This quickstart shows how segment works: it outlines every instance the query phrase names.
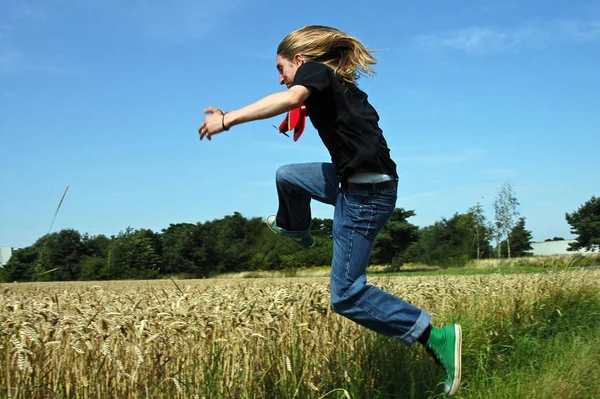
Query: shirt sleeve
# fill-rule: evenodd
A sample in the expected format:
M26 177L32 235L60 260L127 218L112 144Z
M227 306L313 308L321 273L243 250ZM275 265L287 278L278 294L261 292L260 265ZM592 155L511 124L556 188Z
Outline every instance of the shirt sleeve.
M323 64L314 62L309 62L300 66L297 71L292 85L299 85L322 91L330 87L331 85L331 78L327 66Z

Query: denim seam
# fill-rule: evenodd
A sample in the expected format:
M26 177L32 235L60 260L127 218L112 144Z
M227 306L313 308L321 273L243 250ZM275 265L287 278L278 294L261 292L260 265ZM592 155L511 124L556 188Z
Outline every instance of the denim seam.
M371 216L369 222L367 226L366 236L370 238L370 233L373 219L376 212L376 206L377 205L373 204L371 206ZM373 242L375 239L375 237L373 237Z
M409 331L405 331L396 327L396 326L383 320L366 308L362 306L357 302L352 299L352 297L346 297L342 300L351 302L355 306L371 316L372 317L379 322L388 326L397 331L401 334L399 338L408 345L412 345L416 341L415 332L422 332L427 325L422 325L424 320L428 319L429 315L422 310L417 322L413 325ZM348 275L354 234L356 230L356 224L354 221L352 232L349 238L349 248L347 254L345 265L345 276L347 282L349 278ZM375 211L376 205L373 204L371 208L371 215L367 229L367 234L370 229ZM365 206L361 204L359 208L359 220ZM344 194L344 200L347 200Z
M355 234L357 224L353 221L353 227L352 232L349 239L349 244L348 255L346 259L345 275L346 281L349 281L349 271L350 259L352 251L354 234ZM374 319L384 324L390 325L385 322L376 315L367 309L361 306L350 297L347 297L342 300L349 301L357 307L361 309L366 313L370 314ZM358 219L360 220L364 207L362 203L359 208L359 212ZM370 220L367 229L367 233L369 229L373 218L373 212L372 210ZM402 331L393 326L390 326L397 330L402 333Z
M353 227L350 235L349 240L347 255L345 265L345 280L349 282L349 277L350 259L352 251L353 245L353 240L356 229L357 224L353 220ZM359 213L358 217L360 220L360 217L362 213L362 204L359 209ZM347 200L344 194L344 200L347 201Z
M383 320L373 313L352 299L350 298L344 298L343 300L351 302L354 305L370 315L376 320L383 324L384 324L399 332L400 333L399 338L401 340L407 345L412 345L418 338L423 332L427 326L430 322L430 316L428 313L421 309L421 313L418 318L414 325L407 332L397 327L390 323Z

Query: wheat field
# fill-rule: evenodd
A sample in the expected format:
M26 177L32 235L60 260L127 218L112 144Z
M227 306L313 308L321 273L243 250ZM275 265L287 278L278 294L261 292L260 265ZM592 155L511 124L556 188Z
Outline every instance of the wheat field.
M0 288L0 398L186 398L351 397L343 387L353 382L353 367L360 367L374 334L330 311L328 278L275 278L271 279L148 281L3 284ZM493 316L500 318L514 311L518 297L521 305L534 302L557 291L583 287L600 288L600 271L574 271L519 275L404 277L372 278L369 282L428 310L437 324L452 321L457 314L466 313L475 319Z

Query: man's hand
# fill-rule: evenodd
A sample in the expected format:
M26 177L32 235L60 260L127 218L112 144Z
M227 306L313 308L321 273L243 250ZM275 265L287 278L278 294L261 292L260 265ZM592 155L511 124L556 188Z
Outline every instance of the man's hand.
M212 135L219 133L232 127L239 124L256 120L266 119L300 107L310 94L312 89L299 85L295 85L285 91L271 94L251 104L239 109L230 112L226 114L221 110L213 107L209 107L204 111L207 115L203 123L198 130L201 141L205 136L210 140Z
M205 137L209 140L211 140L211 135L220 133L224 131L224 117L225 113L221 109L212 107L208 107L203 113L207 114L203 123L198 130L201 140Z

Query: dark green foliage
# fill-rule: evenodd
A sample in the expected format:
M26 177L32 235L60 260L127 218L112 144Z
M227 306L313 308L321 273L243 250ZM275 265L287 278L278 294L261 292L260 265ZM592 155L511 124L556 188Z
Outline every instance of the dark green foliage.
M418 231L419 240L407 248L402 259L406 262L415 262L445 267L450 266L462 266L472 259L476 259L478 247L480 256L489 252L488 234L485 226L477 224L477 220L472 212L462 214L456 213L449 219L443 218L439 221ZM479 240L475 239L479 233Z
M313 218L311 222L311 234L315 237L319 237L332 238L333 230L333 219L325 219Z
M317 245L308 252L290 240L272 233L260 218L247 219L237 212L221 219L195 224L186 223L172 224L160 233L145 229L136 230L130 227L113 237L81 235L77 230L68 229L42 237L32 246L17 250L5 267L0 270L0 280L5 281L45 281L131 279L148 279L172 275L197 278L208 277L217 273L257 270L278 270L329 265L332 257L332 219L314 219L312 229Z
M62 280L60 281L78 280L80 272L80 261L85 252L81 236L78 231L71 229L66 229L56 233L49 234L40 239L43 243L34 269L35 273L34 280L40 281Z
M179 273L184 273L196 276L201 277L201 266L206 259L206 254L203 248L202 230L200 225L185 223L172 224L166 229L162 229L162 243L163 253L160 272L164 274Z
M111 244L108 253L106 262L100 273L102 279L143 279L154 278L158 276L160 261L159 242L152 231L148 230L134 230L130 227L111 240Z
M375 264L390 264L395 257L398 259L410 245L418 241L418 227L408 222L407 219L416 215L412 209L407 211L402 208L396 208L393 213L387 225L382 230L377 237L374 244L373 252L371 258L371 262Z
M531 243L533 240L531 232L525 228L525 218L521 217L517 223L510 232L509 237L511 252L511 256L515 257L519 257L526 256L528 251L532 250ZM503 249L507 246L503 245Z
M306 251L291 240L271 232L261 218L248 219L236 212L223 218L196 224L186 223L172 224L158 233L148 229L136 230L130 227L110 238L103 235L91 236L69 229L44 236L31 246L17 251L1 271L0 278L5 281L44 281L134 279L147 279L174 276L190 278L202 278L221 273L262 270L294 270L315 266L330 266L333 252L333 220L316 218L310 223L316 246ZM398 270L404 262L412 261L444 266L461 265L480 254L489 253L488 232L472 212L458 214L421 229L407 221L416 212L399 208L394 210L389 222L381 231L374 244L371 264L390 264Z
M35 244L26 248L18 249L15 251L7 264L1 269L2 273L2 280L9 282L18 281L33 281L34 273L34 265L39 255L39 247Z
M80 263L80 274L79 279L86 281L100 280L102 277L102 270L106 264L106 258L97 256L87 256L83 257Z
M598 250L600 243L600 198L592 196L592 198L582 205L578 210L571 213L566 213L566 220L571 226L571 233L578 235L575 243L569 244L569 250L578 250L584 248L588 251Z

